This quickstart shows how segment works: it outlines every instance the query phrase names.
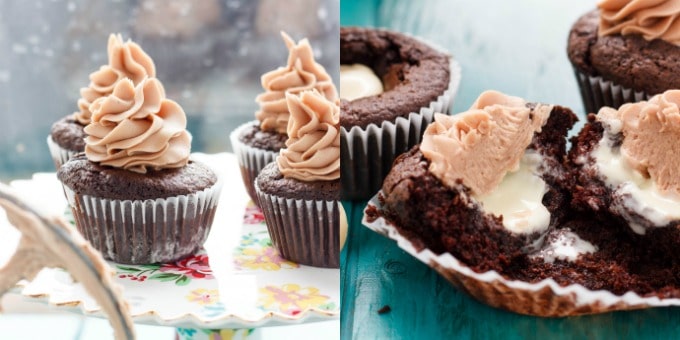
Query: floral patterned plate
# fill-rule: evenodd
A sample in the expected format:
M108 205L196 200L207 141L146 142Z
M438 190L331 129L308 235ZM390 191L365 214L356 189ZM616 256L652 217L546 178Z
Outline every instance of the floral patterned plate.
M233 155L224 153L214 155L194 154L193 158L212 166L225 183L213 226L204 250L186 259L173 263L146 265L125 265L109 263L116 272L116 281L124 287L124 295L131 307L134 322L209 329L245 328L330 320L339 318L339 270L314 268L284 260L272 246L261 211L250 202L241 181L238 165ZM100 309L79 284L73 281L69 274L59 269L45 269L31 282L22 282L17 288L24 296L45 301L52 305L81 312L88 315L104 316ZM54 213L68 211L62 189L54 174L34 174L33 179L16 181L10 183L21 192L31 193L30 200ZM18 241L18 234L9 224L4 215L0 211L0 266L9 258Z

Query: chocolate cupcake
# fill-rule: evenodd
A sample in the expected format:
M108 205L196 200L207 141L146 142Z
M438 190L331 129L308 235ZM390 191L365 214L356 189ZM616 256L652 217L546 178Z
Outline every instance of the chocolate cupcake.
M417 246L427 248L437 254L449 252L462 261L481 270L497 270L526 261L527 254L542 247L545 235L564 218L564 208L568 197L560 184L565 172L563 160L566 154L566 134L575 121L575 115L568 109L557 106L528 103L521 99L490 91L482 94L469 111L454 116L436 115L435 120L426 130L422 143L397 158L392 169L386 178L379 196L382 203L384 216L395 223L400 231L409 236Z
M108 259L119 263L140 264L176 261L197 251L206 239L214 217L221 186L215 173L205 165L189 160L191 137L186 130L186 115L178 104L166 98L162 84L156 78L144 78L136 87L131 79L123 79L116 84L111 95L95 100L90 107L92 114L90 123L83 129L87 135L85 153L74 157L59 168L57 175L62 183L78 229L88 241Z
M565 147L567 133L575 121L575 115L565 107L525 103L520 99L484 93L470 111L452 117L438 116L427 130L420 146L399 157L385 180L381 193L366 208L364 222L368 227L397 241L399 246L440 273L457 287L489 305L524 314L544 316L566 316L680 304L680 279L674 274L680 270L680 258L676 249L680 239L677 216L661 192L649 192L655 186L672 190L678 177L668 173L676 169L672 145L678 137L677 119L680 115L680 91L670 91L647 102L624 105L618 110L607 108L601 110L572 141L572 148L567 158Z
M284 258L303 264L314 266L338 268L340 252L340 160L339 108L337 104L327 99L315 90L302 92L299 96L291 93L286 94L290 117L287 132L290 137L278 158L263 169L256 179L255 186L258 197L273 244Z
M448 113L457 89L460 78L460 69L457 63L447 54L415 38L396 32L372 28L342 27L340 34L341 64L341 157L342 161L341 190L342 199L358 200L367 199L377 192L395 157L419 143L425 128L433 119L434 113Z
M155 77L155 67L151 58L143 51L139 45L131 41L124 42L121 35L110 34L108 42L108 64L100 67L100 69L90 74L90 83L88 87L80 89L81 97L78 101L79 111L71 115L64 117L53 124L47 142L52 157L57 169L77 153L84 151L86 134L83 130L86 125L90 123L92 114L89 107L96 99L110 95L116 85L121 79L128 78L132 80L135 85L142 81L145 77Z
M584 104L587 113L595 113L604 106L616 108L625 103L641 101L670 89L680 88L680 78L675 76L680 70L680 28L678 16L680 9L669 1L618 1L607 0L599 2L597 9L586 14L577 20L569 33L567 52L574 69Z
M680 90L670 90L653 97L648 101L626 104L617 109L604 107L595 115L589 115L589 121L579 134L572 141L573 147L569 156L574 174L573 193L573 205L576 210L595 212L602 221L618 220L636 234L645 235L652 229L677 229L680 225L680 160L675 147L680 136Z
M334 84L322 65L315 62L312 49L307 39L302 40L296 44L289 36L282 32L282 36L289 52L287 65L262 75L262 85L265 92L257 96L256 100L261 108L255 114L257 120L241 125L230 134L231 143L238 160L244 184L252 200L258 204L254 186L255 179L264 166L274 161L285 144L288 137L286 131L290 114L287 106L285 94L290 93L297 94L305 90L316 89L330 101L337 101L337 91Z

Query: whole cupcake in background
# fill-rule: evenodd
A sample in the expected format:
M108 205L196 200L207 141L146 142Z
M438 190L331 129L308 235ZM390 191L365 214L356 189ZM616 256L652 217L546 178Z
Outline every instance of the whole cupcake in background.
M341 105L341 157L342 161L341 190L341 199L360 200L368 199L378 191L395 158L421 141L421 137L427 125L433 121L434 113L449 113L460 79L460 68L450 55L417 39L398 32L379 29L354 27L342 27L340 33L341 71L340 89Z
M256 100L260 107L255 115L257 119L240 126L231 133L230 138L233 148L238 160L245 186L252 200L258 205L253 182L264 166L274 161L285 144L288 137L286 131L290 114L288 108L286 100L286 93L296 94L306 90L316 89L326 98L333 102L337 100L337 91L330 77L322 65L315 62L311 46L306 38L296 44L289 36L282 32L283 39L289 51L287 65L262 75L261 82L265 92L257 96Z
M316 90L310 90L297 95L290 93L286 94L287 103L291 114L287 130L289 138L276 160L265 167L256 179L255 184L257 194L273 244L284 258L303 264L322 267L339 268L340 230L340 157L339 108L337 103L329 100Z
M592 11L579 18L573 26L569 34L567 52L574 69L581 93L586 113L596 113L604 106L616 108L625 103L641 101L670 89L680 89L680 77L675 76L680 70L680 3L676 1L655 1L633 0L623 1L605 0L598 3L598 9Z
M83 129L87 135L85 152L78 154L60 167L56 175L62 183L78 229L90 243L108 259L119 263L140 264L176 261L199 250L207 237L214 217L221 187L216 174L204 164L190 160L191 136L186 129L186 116L182 108L175 102L166 98L163 86L156 78L145 78L136 85L129 79L123 79L116 84L111 95L96 99L91 105L91 122Z
M51 155L57 169L77 153L84 151L86 134L83 129L91 120L92 113L89 106L97 99L111 94L115 86L121 79L128 78L137 84L147 77L155 77L155 67L152 59L143 51L139 45L131 41L124 42L121 35L110 34L108 42L108 64L102 66L96 71L90 74L90 84L86 87L80 89L81 98L77 102L79 111L62 118L53 124L47 140Z

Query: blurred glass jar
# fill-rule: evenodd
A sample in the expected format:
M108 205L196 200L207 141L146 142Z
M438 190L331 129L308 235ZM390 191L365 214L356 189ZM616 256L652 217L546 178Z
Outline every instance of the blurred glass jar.
M158 78L164 83L168 97L180 103L188 115L188 129L193 135L193 150L212 153L232 150L227 137L230 131L245 121L252 120L257 106L253 99L261 92L260 74L286 64L287 51L279 33L282 29L297 40L307 36L314 48L317 60L326 67L337 83L339 64L338 37L339 33L339 0L122 0L100 1L76 0L32 0L22 1L0 0L0 83L0 121L4 130L0 135L0 180L28 176L35 171L54 171L45 143L45 139L53 122L77 109L80 88L89 85L89 74L107 61L106 44L109 33L118 33L137 42L155 60Z

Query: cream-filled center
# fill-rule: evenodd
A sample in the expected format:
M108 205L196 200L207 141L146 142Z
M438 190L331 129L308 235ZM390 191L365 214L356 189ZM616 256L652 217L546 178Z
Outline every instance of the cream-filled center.
M538 175L538 169L542 161L542 156L534 151L526 151L520 162L518 169L507 173L499 185L491 192L485 195L472 196L481 203L484 211L503 218L503 225L508 231L518 234L530 234L534 232L543 232L550 224L550 213L542 203L543 196L547 191L546 182Z
M380 94L384 92L382 82L372 69L362 64L353 64L351 65L341 65L340 70L340 98L350 101L361 98Z
M613 143L606 133L593 153L598 172L605 183L624 198L623 206L645 218L658 227L664 226L673 221L680 219L680 198L670 194L663 194L651 178L646 178L626 164L619 147L613 147ZM645 234L645 228L634 221L628 221L631 228L638 234Z
M583 254L594 253L597 251L597 247L591 243L580 238L576 233L572 232L568 227L560 230L554 234L548 236L545 247L530 257L535 258L541 258L547 263L553 263L556 259L573 262L577 260L579 256Z

